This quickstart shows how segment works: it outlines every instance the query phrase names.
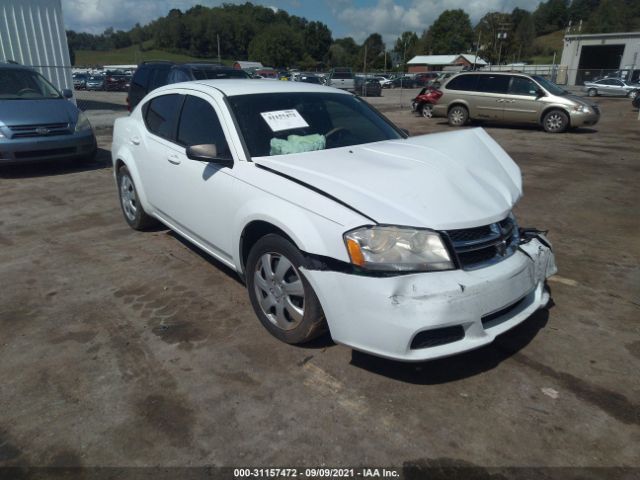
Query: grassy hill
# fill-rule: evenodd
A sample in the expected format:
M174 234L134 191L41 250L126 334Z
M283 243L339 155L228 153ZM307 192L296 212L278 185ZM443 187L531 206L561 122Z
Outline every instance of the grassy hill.
M137 64L143 61L156 60L165 60L177 62L204 61L217 61L217 58L198 58L186 55L167 52L160 50L153 49L141 51L138 45L123 48L105 51L83 50L77 50L75 53L75 66L114 65ZM232 60L223 60L223 64L231 64Z
M533 64L550 64L553 60L553 53L556 52L556 63L559 63L563 48L564 30L559 30L555 32L537 37L533 42L534 48L538 53L529 59Z

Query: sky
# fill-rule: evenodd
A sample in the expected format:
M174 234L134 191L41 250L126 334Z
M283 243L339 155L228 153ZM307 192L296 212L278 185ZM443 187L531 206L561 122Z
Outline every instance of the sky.
M444 10L461 8L469 14L474 25L486 13L490 11L510 12L516 7L534 10L541 0L253 0L252 3L285 10L290 14L304 17L311 21L320 21L328 25L335 39L351 35L356 41L361 42L370 34L376 32L381 34L389 47L403 31L410 30L421 34ZM171 8L179 8L183 11L197 4L208 6L215 6L224 3L244 3L244 0L62 0L66 29L96 33L100 33L109 27L126 30L136 23L144 24L166 14Z

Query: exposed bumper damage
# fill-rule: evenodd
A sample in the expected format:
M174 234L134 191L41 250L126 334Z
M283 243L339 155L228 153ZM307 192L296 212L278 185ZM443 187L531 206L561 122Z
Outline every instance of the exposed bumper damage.
M304 269L304 273L318 295L327 318L333 339L339 343L383 357L405 361L418 361L443 357L474 349L490 343L500 334L516 326L548 303L549 296L545 288L545 280L557 272L553 253L543 233L535 230L524 231L523 242L515 254L496 264L472 271L459 270L413 274L390 277L373 277L333 271Z

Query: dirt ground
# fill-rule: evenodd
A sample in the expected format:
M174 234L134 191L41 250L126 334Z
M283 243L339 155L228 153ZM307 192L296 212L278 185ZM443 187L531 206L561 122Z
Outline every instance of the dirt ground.
M523 169L525 195L515 210L521 225L549 229L560 272L551 282L553 307L540 311L486 348L448 359L413 365L396 363L360 354L324 338L310 346L296 347L278 342L261 327L251 308L245 289L234 274L165 229L141 234L130 229L123 220L109 163L110 132L100 129L98 162L85 167L69 164L10 167L0 171L0 465L75 466L307 466L402 465L640 467L640 149L640 122L627 99L599 99L604 116L596 127L552 136L534 128L484 126ZM417 118L399 107L394 93L385 94L381 107L389 117L414 135L450 129L442 120Z

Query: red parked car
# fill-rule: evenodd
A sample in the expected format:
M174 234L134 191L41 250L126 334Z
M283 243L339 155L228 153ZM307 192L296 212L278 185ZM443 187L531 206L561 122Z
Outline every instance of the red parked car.
M432 106L437 103L437 102L443 94L440 90L430 87L424 87L414 99L412 105L412 111L426 118L432 118Z

